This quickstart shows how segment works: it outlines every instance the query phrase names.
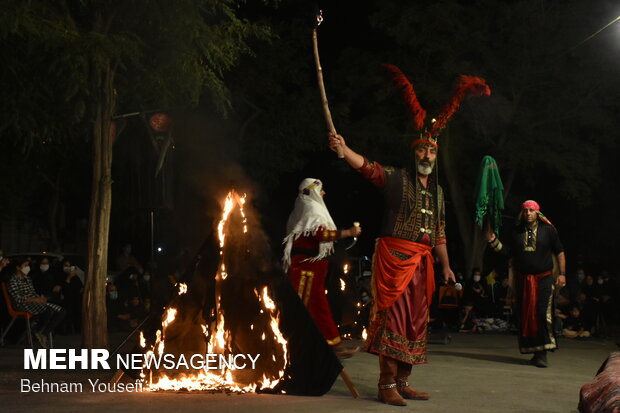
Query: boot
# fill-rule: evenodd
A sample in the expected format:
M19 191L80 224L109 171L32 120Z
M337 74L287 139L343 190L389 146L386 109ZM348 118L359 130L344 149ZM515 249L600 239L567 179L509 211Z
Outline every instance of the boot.
M396 378L397 388L398 392L402 397L406 399L417 400L428 400L430 396L425 392L419 392L410 387L408 381L411 371L413 365L406 363L398 361L398 368Z
M397 360L379 354L380 373L378 397L379 401L390 405L401 406L406 406L407 404L405 400L400 395L397 390L397 385L395 381L395 377L397 372L398 364Z
M538 351L534 353L534 355L530 361L534 366L541 368L545 368L548 366L547 361L547 353L544 349L543 351Z

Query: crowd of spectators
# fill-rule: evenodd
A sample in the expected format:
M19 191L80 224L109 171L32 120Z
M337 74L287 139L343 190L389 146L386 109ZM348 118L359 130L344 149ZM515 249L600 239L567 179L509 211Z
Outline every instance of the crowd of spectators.
M35 315L33 322L33 332L43 347L47 346L46 336L52 332L63 334L72 334L81 332L82 316L82 302L84 287L84 272L69 259L59 259L57 254L42 254L6 257L0 248L0 281L5 284L14 308L18 311L26 311ZM106 298L109 328L113 331L118 330L124 331L134 329L149 311L151 290L150 281L150 274L132 254L131 245L125 244L115 262L112 272L115 276L109 278L106 284L107 294ZM6 327L10 319L7 312L7 306L2 296L2 326Z
M620 323L620 285L616 279L610 275L608 271L603 270L595 275L591 274L584 268L580 268L567 278L567 286L560 290L557 302L555 325L556 333L571 338L597 336L607 336L607 326Z
M437 281L436 302L433 315L442 324L464 333L515 330L518 314L513 314L514 293L507 274L500 274L494 270L484 276L479 268L475 268L467 279L461 272L457 272L456 278L462 289L458 291L454 285L442 286L440 280ZM557 336L563 336L567 338L581 338L605 336L609 325L616 325L620 323L620 284L605 269L596 275L588 274L582 267L568 277L566 286L557 291L555 305L554 330Z

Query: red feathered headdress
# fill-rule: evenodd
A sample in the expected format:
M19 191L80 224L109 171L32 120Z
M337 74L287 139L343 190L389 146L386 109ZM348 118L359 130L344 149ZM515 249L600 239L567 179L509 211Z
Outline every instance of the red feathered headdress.
M411 113L413 124L416 130L420 132L420 137L412 142L412 147L422 143L429 143L437 147L437 138L442 129L445 128L449 120L458 109L461 103L467 95L474 95L479 96L486 95L490 95L490 89L483 78L464 75L460 75L458 84L456 85L454 94L450 100L444 107L436 120L434 119L430 130L425 128L424 124L427 113L421 106L411 83L398 67L388 64L383 65L389 72L396 87L401 90L407 107Z

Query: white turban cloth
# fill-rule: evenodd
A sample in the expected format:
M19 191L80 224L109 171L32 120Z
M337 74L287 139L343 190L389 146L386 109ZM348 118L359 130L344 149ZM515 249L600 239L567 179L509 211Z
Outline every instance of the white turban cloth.
M283 241L284 246L284 254L282 259L284 270L287 272L291 262L291 253L293 242L302 236L314 236L320 227L326 230L337 230L336 226L327 208L321 195L322 187L322 181L312 178L305 178L299 186L299 192L293 210L288 219L286 228L287 234ZM310 261L316 261L324 258L333 253L334 249L333 242L321 242L319 245L319 251L317 256L313 257Z

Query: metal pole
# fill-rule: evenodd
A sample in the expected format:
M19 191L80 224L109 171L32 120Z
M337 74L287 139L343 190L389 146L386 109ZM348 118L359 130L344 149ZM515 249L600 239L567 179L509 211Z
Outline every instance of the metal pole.
M151 273L151 277L155 276L154 275L155 262L154 261L154 248L155 250L154 243L154 210L151 210L150 213L150 263L149 268Z

